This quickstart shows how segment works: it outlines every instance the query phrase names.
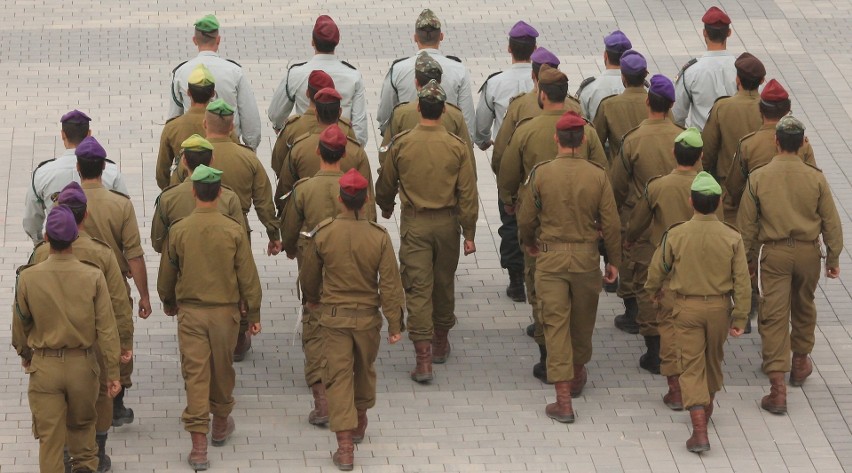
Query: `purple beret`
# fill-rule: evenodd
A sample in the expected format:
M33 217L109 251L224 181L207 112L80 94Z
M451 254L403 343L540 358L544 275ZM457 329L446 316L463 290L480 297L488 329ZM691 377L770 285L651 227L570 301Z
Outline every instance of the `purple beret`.
M78 230L76 221L72 211L68 207L61 205L55 205L51 210L46 220L46 232L49 238L57 241L70 242L74 241L78 236Z
M632 44L623 32L619 30L615 30L604 38L605 49L610 52L617 53L621 53L632 48Z
M57 203L61 205L66 205L70 207L79 207L87 205L87 199L83 190L77 182L72 181L58 194Z
M547 64L553 67L558 67L561 61L552 53L543 47L537 47L531 56L531 61L535 63L542 64Z
M675 91L674 86L671 80L662 74L656 74L650 78L650 85L649 92L663 97L672 102L675 102Z
M79 143L75 150L75 155L80 159L100 161L106 160L107 153L94 137L88 136Z
M620 64L622 73L632 75L641 73L647 70L647 62L643 55L636 51L631 49L624 52L621 57Z
M61 116L60 122L63 123L67 121L74 123L81 123L90 122L91 118L84 113L76 109L75 109Z
M509 37L514 39L533 38L537 38L539 35L538 31L533 27L527 23L523 21L518 21L510 30L508 33Z

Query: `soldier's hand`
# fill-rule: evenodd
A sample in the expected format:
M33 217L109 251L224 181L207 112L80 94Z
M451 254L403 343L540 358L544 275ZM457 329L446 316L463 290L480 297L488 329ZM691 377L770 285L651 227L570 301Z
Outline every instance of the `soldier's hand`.
M392 217L393 213L392 211L382 210L382 214L381 212L382 217L386 219L390 219Z
M152 309L149 298L141 298L139 302L139 306L138 313L139 317L143 319L147 319L150 315L152 311Z
M479 145L478 146L480 150L485 151L489 149L493 144L493 142L492 140L488 140L488 141Z
M464 240L463 249L464 247L464 255L467 256L476 252L476 246L473 240Z
M603 279L605 283L610 284L614 283L618 277L618 269L611 264L607 264L605 268L605 274Z
M282 250L283 246L281 240L277 240L268 242L267 255L269 256L274 255L278 255Z
M744 329L737 328L733 327L732 326L729 330L729 335L736 338L740 336L744 333Z
M840 272L840 268L838 267L826 267L826 276L829 278L833 279L837 279L839 276Z
M110 380L107 384L108 396L111 398L115 398L120 392L122 388L119 380Z
M125 364L129 363L131 361L133 354L133 350L126 350L122 349L121 352L120 359L120 363Z
M515 206L513 205L508 205L504 204L504 210L507 215L514 215L515 213Z
M388 342L391 344L395 344L400 341L402 337L400 333L396 333L398 334L389 334L388 337Z
M291 260L292 260L296 258L296 254L294 253L286 252L286 257Z
M540 254L540 250L537 244L532 244L534 245L525 245L528 254L532 257L536 257Z
M172 317L176 315L178 311L178 310L177 306L173 306L164 304L163 306L163 310L166 315Z
M249 331L251 335L256 335L260 333L262 329L260 321L256 323L251 323L249 326Z

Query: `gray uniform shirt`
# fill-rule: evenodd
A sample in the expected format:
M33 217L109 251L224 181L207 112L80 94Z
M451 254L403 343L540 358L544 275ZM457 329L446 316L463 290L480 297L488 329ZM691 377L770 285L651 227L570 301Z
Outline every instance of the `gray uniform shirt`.
M177 68L174 72L171 85L171 97L169 109L169 118L181 115L190 109L191 101L187 94L188 86L188 77L197 64L202 63L209 69L215 80L215 86L216 96L224 100L229 104L236 107L234 121L236 133L248 147L256 149L260 143L261 135L261 124L259 111L250 84L241 67L235 63L220 57L216 52L208 51L201 51L198 55Z
M487 79L480 90L480 98L476 113L476 126L474 134L474 142L479 146L493 139L499 130L508 108L509 103L514 96L531 91L534 86L531 75L532 69L531 63L516 63L509 68Z
M736 80L736 69L734 65L736 56L727 51L706 51L695 63L680 74L675 83L676 101L672 110L674 122L679 125L687 127L696 127L703 130L713 105L718 98L724 96L732 96L737 93Z
M624 87L622 82L620 69L605 69L593 82L577 91L578 99L581 103L583 112L588 120L593 120L596 114L601 101L605 98L614 95L618 95L624 91Z

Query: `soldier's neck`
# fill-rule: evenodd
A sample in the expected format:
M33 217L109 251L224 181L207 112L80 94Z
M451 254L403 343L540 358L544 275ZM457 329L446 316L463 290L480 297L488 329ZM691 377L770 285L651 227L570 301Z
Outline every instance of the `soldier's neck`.
M202 201L197 198L196 199L196 208L199 209L204 209L217 208L218 202L218 198L210 202L206 202Z
M726 43L719 43L708 41L706 42L707 50L708 51L725 51L726 49Z
M341 170L340 164L339 161L335 163L328 163L321 159L320 162L320 171L340 172Z
M101 177L99 177L91 179L85 179L81 177L81 181L80 182L81 186L83 185L90 184L94 184L101 185L102 181Z
M218 46L214 44L212 45L198 45L198 51L201 52L211 52L218 53Z
M213 139L218 139L229 138L229 134L224 134L214 133L208 130L206 134L206 137L208 140Z
M696 171L695 166L687 166L678 164L676 167L676 170L679 171L686 171L684 172Z
M651 120L661 120L666 118L667 114L668 113L662 113L654 112L649 110L649 114L648 119Z
M420 124L420 125L429 127L432 126L437 126L441 124L441 120L440 118L435 120L428 119L421 117Z
M565 107L563 102L553 102L545 101L547 102L542 102L542 110L546 111L561 110Z
M616 69L620 69L620 65L613 65L608 63L605 65L605 69L610 70Z

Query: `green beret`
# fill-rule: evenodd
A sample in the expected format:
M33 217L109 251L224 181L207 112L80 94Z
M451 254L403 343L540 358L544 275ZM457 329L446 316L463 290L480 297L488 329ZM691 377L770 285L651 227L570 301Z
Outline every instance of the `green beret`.
M209 14L196 21L194 24L196 30L206 33L209 33L218 30L220 26L219 22L215 16L211 14Z
M229 116L235 114L235 108L230 105L222 99L217 99L212 102L208 104L206 110L209 112L216 114L220 116Z
M211 72L203 63L199 63L191 72L188 78L188 84L192 85L201 86L206 86L215 84L214 78Z
M701 170L695 178L691 186L691 190L704 195L722 195L722 189L716 180L708 173Z
M213 145L207 140L203 137L197 134L194 134L188 138L181 143L181 148L184 150L199 151L210 150L214 149Z
M803 123L792 115L786 115L780 119L776 126L776 132L793 135L800 134L804 134L805 127Z
M218 170L208 166L201 164L196 167L191 176L192 182L211 183L220 182L223 171Z
M433 102L446 102L446 95L442 87L433 79L432 79L418 91L418 98Z
M694 127L689 127L678 135L675 139L675 143L681 143L692 148L699 148L703 147L703 141L701 136L701 132L698 128Z

